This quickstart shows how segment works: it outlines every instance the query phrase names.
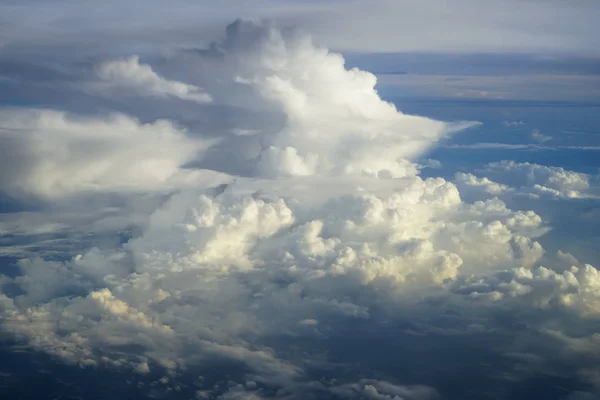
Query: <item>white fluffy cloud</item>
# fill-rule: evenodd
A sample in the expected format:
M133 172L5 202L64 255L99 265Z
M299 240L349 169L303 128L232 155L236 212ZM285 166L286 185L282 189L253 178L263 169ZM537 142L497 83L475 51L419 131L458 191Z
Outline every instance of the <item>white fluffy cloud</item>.
M590 185L590 178L588 174L566 170L561 167L548 166L530 163L521 163L513 161L503 161L488 164L483 168L477 171L477 175L485 175L480 177L472 173L459 172L455 175L454 182L468 199L486 199L496 196L502 198L513 195L537 198L564 199L573 198L594 198L596 194L596 189Z
M194 173L183 169L184 164L209 147L209 141L191 139L183 129L166 120L158 120L152 123L143 123L125 115L116 114L105 117L81 117L54 110L14 109L2 109L0 113L2 124L0 133L3 174L0 178L0 185L3 190L15 195L28 194L55 197L81 192L154 190L163 187L179 187L194 177Z
M500 196L503 194L511 191L510 187L493 181L486 177L480 178L471 173L458 172L455 176L454 182L460 190L462 194L480 200L496 196Z
M365 71L345 69L343 57L312 44L310 38L252 22L236 21L227 28L227 37L210 51L185 53L173 59L177 68L189 69L190 79L199 82L214 94L215 106L225 107L218 127L210 130L226 131L228 113L241 109L254 113L260 120L248 119L247 123L260 125L237 126L234 132L252 130L252 135L223 134L211 153L202 158L198 152L207 147L213 132L201 127L194 132L196 139L168 121L141 123L121 114L107 118L75 118L58 111L17 109L3 110L3 148L11 171L3 176L2 187L11 192L19 191L50 195L69 194L75 191L150 188L167 183L174 187L188 173L181 169L188 161L200 162L209 169L270 178L290 176L339 175L363 175L389 178L416 174L417 166L410 161L447 134L479 124L475 122L447 123L401 113L392 104L382 100L375 91L376 77ZM197 86L163 79L133 56L127 60L105 62L99 69L100 76L112 83L155 95L172 95L186 99L196 99Z
M104 89L112 89L113 93L117 93L129 89L139 94L160 97L170 96L200 103L207 103L212 101L211 96L200 88L196 86L183 83L178 81L168 80L155 73L149 65L139 63L139 56L132 56L128 58L104 62L97 67L97 75L106 85L95 85L91 87L101 90Z
M144 123L120 114L109 117L76 117L59 111L12 109L2 111L2 164L12 168L2 176L1 189L13 195L34 194L52 202L71 205L89 221L70 216L47 218L47 226L32 228L44 215L23 214L1 223L0 228L23 235L55 232L97 235L129 229L127 238L105 242L91 240L74 255L71 248L59 257L27 257L18 262L19 273L0 277L1 331L33 349L82 366L123 369L155 380L150 389L191 390L196 398L241 399L287 398L434 399L444 394L422 365L447 362L444 338L467 338L473 346L490 338L509 348L513 332L495 321L503 311L518 318L546 311L553 328L570 338L568 318L585 321L597 318L600 305L599 270L561 252L557 266L542 266L549 259L541 242L548 228L536 211L511 209L503 199L506 194L551 194L563 201L586 194L590 177L560 168L510 162L488 164L483 177L459 172L452 180L420 177L415 158L448 134L475 125L468 122L452 124L404 114L378 96L373 74L344 67L343 57L312 44L305 36L264 24L238 21L228 27L226 38L207 49L178 53L165 61L190 84L164 80L135 58L110 64L108 76L149 92L187 97L184 87L204 87L213 97L213 103L193 105L218 110L216 128L200 123L187 130L165 120ZM111 192L127 199L113 215L96 208ZM410 343L437 348L409 366ZM547 334L547 325L528 330L531 335ZM382 362L381 348L398 358Z
M415 168L409 162L445 135L479 124L475 122L444 123L425 118L403 114L392 104L382 100L375 89L376 77L369 72L345 68L343 56L316 46L306 36L252 23L238 21L228 27L226 38L208 51L187 53L175 59L186 68L192 79L214 94L214 102L254 110L263 115L257 126L237 127L255 133L240 143L240 138L231 138L222 145L238 158L247 162L245 172L266 177L355 174L378 175L392 177L414 174ZM273 122L267 125L265 120L269 116Z
M507 298L524 297L536 307L563 307L583 315L598 317L600 313L600 272L593 266L587 264L582 267L573 266L561 273L549 269L541 266L533 269L520 268L509 271L504 271L485 278L472 277L457 285L456 290L473 298L484 298L495 301L503 300Z
M529 269L542 255L543 250L535 240L542 220L533 212L512 212L499 200L464 205L455 186L444 180L413 177L399 180L377 179L380 195L356 192L356 181L351 181L311 203L297 202L295 196L270 193L267 183L247 182L259 192L248 195L243 182L231 185L216 197L195 190L178 193L152 214L142 235L126 243L116 253L93 250L64 263L52 263L40 260L20 264L25 278L15 278L11 284L19 286L22 294L6 302L7 327L37 348L77 362L96 365L116 363L134 368L144 365L176 371L200 363L206 356L242 361L251 369L251 379L264 383L275 378L286 389L301 382L306 366L297 360L283 358L272 348L256 345L272 335L317 337L337 327L332 321L370 319L371 301L349 295L355 291L376 289L393 295L454 281L459 277L484 274L510 266ZM114 346L143 345L139 352L126 354L111 350ZM366 394L392 395L376 385L365 385ZM60 297L67 292L83 294L68 298ZM335 393L354 386L327 389ZM195 346L197 351L187 352L188 346ZM60 325L61 335L53 329ZM294 179L285 184L293 187Z
M482 172L486 175L496 179L501 183L507 183L513 186L520 187L526 191L530 191L531 195L573 198L584 197L590 187L588 174L569 171L559 167L546 166L529 163L519 163L512 161L503 161L500 162L488 164Z
M379 301L350 295L363 290L381 291L380 296L404 296L418 288L442 285L464 276L479 275L509 267L529 269L542 255L543 250L534 238L542 222L536 214L510 211L498 200L464 205L454 185L441 179L423 180L415 176L396 182L381 179L380 186L394 185L391 195L358 194L353 183L321 204L298 203L294 198L275 196L263 187L253 196L238 192L235 183L216 197L197 191L185 191L174 196L152 214L142 235L105 254L95 249L62 263L35 260L21 263L22 276L4 283L19 287L20 296L4 299L5 327L37 349L61 356L68 361L92 365L116 364L133 368L168 369L172 374L208 360L221 359L243 363L250 371L248 377L262 385L275 383L286 391L301 383L309 365L284 355L283 349L259 344L274 336L297 336L318 337L338 328L334 320L371 320L371 303ZM400 396L390 387L376 383L360 386L366 396ZM135 352L116 351L117 346L139 346ZM355 387L351 385L326 389L335 393Z

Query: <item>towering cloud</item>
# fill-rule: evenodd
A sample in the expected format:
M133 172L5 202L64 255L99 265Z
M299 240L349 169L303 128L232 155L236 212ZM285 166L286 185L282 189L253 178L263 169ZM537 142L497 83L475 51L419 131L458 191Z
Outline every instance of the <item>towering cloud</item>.
M225 40L212 46L209 50L188 53L176 58L191 77L213 94L216 103L244 108L258 113L259 117L245 121L248 125L235 127L255 134L250 136L230 138L218 149L246 162L238 173L269 177L354 174L401 176L415 172L407 163L445 135L477 124L472 122L448 124L420 117L405 115L379 97L375 89L376 79L373 74L355 69L347 70L340 55L314 45L310 38L291 31L281 31L271 26L238 21L228 27Z
M557 199L568 200L589 189L587 176L560 169L508 162L488 165L487 172L511 171L523 176L517 183L458 173L454 181L419 177L415 158L447 135L478 123L448 123L404 114L378 96L373 74L344 67L343 57L313 44L307 36L261 23L237 21L228 27L226 38L206 49L184 51L158 63L155 70L170 70L171 81L134 58L100 64L100 77L156 101L191 100L201 117L187 126L163 120L141 122L128 116L75 116L52 110L3 109L3 163L12 168L0 180L1 189L15 196L31 195L87 213L86 234L105 233L107 226L128 236L121 241L95 242L52 258L43 253L18 261L19 273L0 276L1 331L31 348L83 367L127 371L144 394L204 399L435 399L441 396L468 394L471 388L453 388L446 382L464 378L466 369L484 385L498 385L498 375L525 380L531 371L558 371L572 364L572 353L594 343L589 320L597 321L600 310L599 271L590 263L553 269L539 239L548 229L538 212L511 210L503 200L505 194L541 187L558 192ZM109 219L95 210L91 198L101 202L113 195L131 200L119 213L127 213L152 195L158 198L144 218ZM81 233L80 219L62 221L61 232ZM581 379L592 383L590 368L573 369ZM558 338L566 343L559 354L547 351ZM490 362L500 370L490 372L479 366Z

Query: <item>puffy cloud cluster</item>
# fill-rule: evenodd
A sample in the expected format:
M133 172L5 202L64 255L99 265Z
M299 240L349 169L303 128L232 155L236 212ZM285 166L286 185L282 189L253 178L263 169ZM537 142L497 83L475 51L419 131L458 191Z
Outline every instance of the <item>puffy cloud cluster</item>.
M511 195L522 195L533 198L565 199L586 198L594 198L596 189L590 185L590 178L588 174L566 170L561 167L548 166L530 163L521 163L513 161L502 161L488 164L483 168L477 171L477 174L461 172L455 174L454 182L468 199L485 199L496 196L501 198Z
M471 277L464 281L457 284L456 291L474 298L483 298L498 301L508 298L525 297L535 306L544 308L549 307L563 307L584 315L597 316L600 312L600 271L586 263L583 267L573 266L561 273L549 269L541 266L533 269L521 268L505 271L483 278Z
M106 87L96 85L91 87L101 90L104 88L118 92L128 89L141 94L160 97L171 96L185 100L201 103L207 103L212 101L211 96L198 87L193 85L186 84L182 82L169 80L162 77L152 70L151 66L144 64L140 64L138 56L132 56L126 59L114 60L100 64L97 69L97 76L105 83Z
M539 239L548 229L538 212L511 210L502 198L506 193L554 191L564 201L588 190L587 176L557 168L510 162L491 164L485 170L494 180L462 172L452 180L419 177L415 158L444 136L475 123L452 124L404 114L378 96L373 74L345 68L342 56L313 45L306 36L261 24L238 21L228 27L226 38L207 49L183 52L168 59L180 81L167 81L135 58L102 64L100 76L132 89L141 97L172 96L191 101L197 88L205 88L213 102L193 101L202 117L219 110L217 129L199 122L186 129L165 120L144 123L127 116L77 117L54 110L2 110L2 160L13 169L1 177L0 189L14 195L31 194L68 203L93 222L70 217L34 230L38 217L23 214L25 229L14 221L0 225L4 229L47 234L59 225L61 234L97 235L128 230L124 238L106 242L92 239L75 254L65 251L60 258L29 257L18 261L18 273L0 276L1 332L32 348L81 366L133 371L142 391L154 392L165 386L162 395L217 399L434 399L456 390L430 376L449 362L462 365L452 351L480 350L490 357L488 339L511 351L511 331L496 323L496 311L553 311L554 330L565 326L564 309L580 321L597 318L600 294L599 271L561 252L566 269L540 267L547 254ZM95 208L113 193L127 199L113 215ZM425 359L406 361L417 350ZM541 326L531 328L531 335L545 334Z
M472 199L476 199L483 200L492 197L500 196L511 191L511 187L493 181L486 177L478 177L471 173L460 172L455 174L454 182L460 190L462 195Z
M500 162L488 164L482 172L493 179L495 178L501 183L507 183L513 186L519 187L530 191L531 195L557 197L576 198L585 196L586 192L589 188L589 177L585 174L566 170L560 167L545 166L536 164L527 163L520 163L512 161L503 161Z
M381 324L372 314L374 305L392 295L391 307L401 306L401 299L410 294L419 298L418 290L441 289L452 281L512 266L527 271L544 253L535 238L543 221L533 212L512 212L499 200L463 204L455 185L444 180L413 177L399 180L379 180L380 194L356 192L356 185L352 181L312 203L298 202L295 197L277 195L257 182L249 182L255 192L248 194L242 182L217 190L187 190L175 195L153 213L140 236L126 242L117 252L94 249L63 263L35 260L21 262L22 276L5 280L5 288L12 287L19 295L5 298L3 308L6 329L36 348L85 365L115 365L141 371L167 370L172 375L191 367L206 368L216 362L242 363L249 372L245 379L253 379L263 391L265 385L276 385L284 391L301 393L312 364L290 356L273 338L300 337L312 341L340 330L345 322L366 320ZM326 385L320 389L349 399L349 393L372 398L394 398L405 392L404 398L434 398L435 390L419 395L379 383Z

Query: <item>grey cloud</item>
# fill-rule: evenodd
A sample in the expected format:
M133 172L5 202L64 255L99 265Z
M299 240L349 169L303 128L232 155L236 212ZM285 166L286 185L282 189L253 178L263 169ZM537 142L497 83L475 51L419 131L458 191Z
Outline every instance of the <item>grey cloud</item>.
M94 44L102 43L134 53L171 44L184 45L196 42L201 34L215 35L226 21L239 17L272 18L284 24L294 24L314 33L318 40L336 49L369 52L419 51L456 52L497 52L522 51L598 55L594 40L598 33L595 22L600 12L597 2L585 0L569 3L554 0L548 1L507 2L462 0L447 2L435 1L429 4L381 0L374 2L351 1L322 3L310 2L279 2L263 0L256 2L237 1L222 5L207 1L193 2L178 0L166 8L161 1L148 2L130 1L125 3L105 2L81 2L77 3L57 1L25 4L5 3L1 7L4 20L2 35L4 44L36 44L77 45L89 52ZM354 24L357 15L361 16L361 24Z

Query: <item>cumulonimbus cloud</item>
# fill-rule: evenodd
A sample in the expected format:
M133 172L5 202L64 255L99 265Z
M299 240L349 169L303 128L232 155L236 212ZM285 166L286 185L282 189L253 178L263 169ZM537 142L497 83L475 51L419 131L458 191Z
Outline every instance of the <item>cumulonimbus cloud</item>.
M497 374L478 371L486 356L504 361L523 350L504 320L517 326L538 342L527 360L547 359L550 365L570 364L569 354L555 357L537 349L553 343L548 326L561 330L561 337L588 336L593 326L584 324L573 330L569 318L587 321L600 315L599 271L588 263L553 269L539 238L549 230L537 211L510 209L502 196L540 186L561 194L560 201L576 197L590 188L587 175L533 164L506 162L486 166L492 179L465 172L453 180L420 177L415 158L446 135L477 123L450 124L402 113L375 92L376 79L371 73L344 67L344 58L312 43L307 37L266 24L238 21L227 28L227 37L208 49L182 52L166 62L191 85L204 88L213 96L213 104L198 104L221 112L224 133L234 119L234 128L216 140L202 123L192 130L161 120L145 123L124 116L76 118L57 111L4 110L3 151L11 157L12 173L3 176L2 189L12 193L35 193L56 200L92 190L94 196L135 188L149 194L166 192L124 240L65 251L60 261L41 254L18 261L19 274L0 276L0 312L3 331L31 348L57 356L61 361L96 368L124 369L152 381L139 390L164 386L164 394L180 391L201 398L236 399L236 398L437 399L447 388L438 389L429 365L447 366L475 360L478 367L473 373L493 383ZM95 226L111 226L116 232L128 228L133 219L113 220L109 224L86 205L72 202L98 221ZM231 173L216 185L199 179L207 174Z

